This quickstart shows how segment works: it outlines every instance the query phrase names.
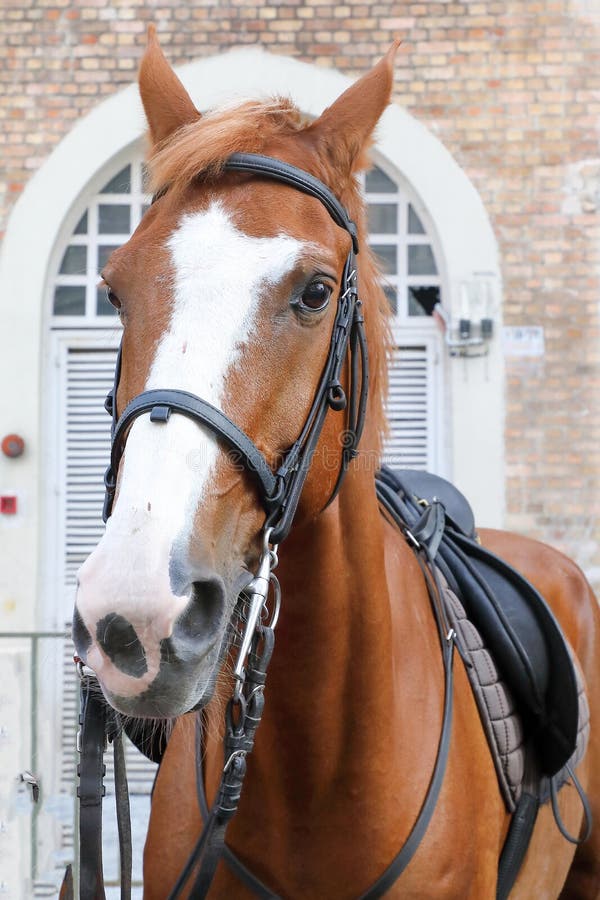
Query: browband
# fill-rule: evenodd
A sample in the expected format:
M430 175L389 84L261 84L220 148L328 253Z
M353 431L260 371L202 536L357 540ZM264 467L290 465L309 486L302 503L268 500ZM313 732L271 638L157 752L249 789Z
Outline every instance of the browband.
M359 250L356 224L349 217L345 209L335 195L318 179L309 173L290 164L273 158L256 154L235 153L228 158L224 166L224 170L233 170L250 172L264 176L272 180L276 180L295 188L320 200L336 223L350 234L354 253L358 254Z

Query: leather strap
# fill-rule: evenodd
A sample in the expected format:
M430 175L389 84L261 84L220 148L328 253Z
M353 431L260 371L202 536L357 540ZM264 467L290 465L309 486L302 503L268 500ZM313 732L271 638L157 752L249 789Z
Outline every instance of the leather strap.
M425 834L436 807L444 777L449 753L453 706L453 679L454 637L451 633L448 638L444 654L444 670L445 678L443 719L440 740L434 768L427 794L416 821L407 840L395 858L373 886L360 896L359 900L374 900L383 896L394 884L413 858Z
M523 791L511 820L508 833L501 854L499 864L496 894L496 900L507 900L520 870L529 845L539 810L539 798L528 791Z
M273 892L256 876L248 869L226 844L222 845L222 858L226 864L242 883L246 885L259 900L280 900L279 896ZM198 803L202 819L206 826L209 816L209 810L204 785L204 769L203 765L204 749L202 741L202 720L199 714L196 720L196 740L195 744L196 760L196 783Z
M80 900L105 900L103 880L102 849L102 800L105 793L103 778L106 770L103 762L106 728L106 705L95 679L90 676L84 676L81 681L80 750L80 762L78 767L79 785L77 792L79 799L80 891Z
M318 199L326 208L335 222L347 231L351 236L354 254L358 254L359 249L356 225L349 217L344 207L330 189L318 179L309 173L290 164L274 158L251 153L234 153L227 160L224 166L225 170L250 172L286 184Z
M116 809L119 843L121 894L120 900L131 900L132 876L132 844L130 806L126 770L125 753L123 743L123 731L121 730L119 717L118 731L113 735L114 769Z

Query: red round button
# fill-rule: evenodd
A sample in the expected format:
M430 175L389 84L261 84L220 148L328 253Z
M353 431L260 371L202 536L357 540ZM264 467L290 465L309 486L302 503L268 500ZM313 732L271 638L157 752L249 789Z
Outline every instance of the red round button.
M22 437L16 434L9 434L2 439L1 448L4 455L10 458L17 458L23 454L25 447L25 443Z

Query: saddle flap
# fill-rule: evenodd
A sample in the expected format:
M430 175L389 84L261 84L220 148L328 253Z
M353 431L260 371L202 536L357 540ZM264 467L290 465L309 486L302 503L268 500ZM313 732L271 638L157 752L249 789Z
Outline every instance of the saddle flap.
M440 549L440 554L458 585L469 616L480 630L506 679L525 712L534 736L542 771L553 776L569 759L576 748L578 720L578 694L573 664L561 628L542 596L524 577L507 563L480 545L459 534L446 534Z
M515 696L537 746L539 762L544 774L552 775L561 769L575 751L577 737L578 697L573 663L561 629L551 610L534 586L508 564L480 545L476 540L473 514L467 501L453 485L438 476L419 471L382 469L378 476L380 499L384 495L410 530L420 521L424 506L438 500L446 511L446 525L435 560L450 585L458 594L469 618L480 632L488 648L498 663L502 676Z

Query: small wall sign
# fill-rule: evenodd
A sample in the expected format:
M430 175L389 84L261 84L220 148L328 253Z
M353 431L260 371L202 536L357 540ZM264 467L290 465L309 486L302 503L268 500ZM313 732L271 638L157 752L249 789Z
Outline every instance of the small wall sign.
M17 497L14 495L2 495L0 498L0 515L15 515L17 512Z
M505 326L502 330L502 338L504 355L510 357L531 358L544 356L545 351L544 330L543 326Z

